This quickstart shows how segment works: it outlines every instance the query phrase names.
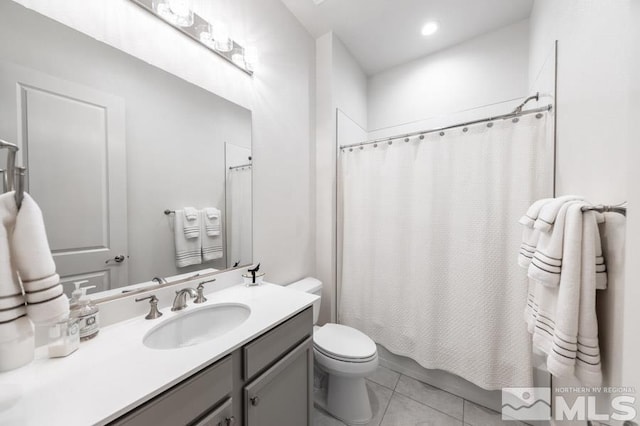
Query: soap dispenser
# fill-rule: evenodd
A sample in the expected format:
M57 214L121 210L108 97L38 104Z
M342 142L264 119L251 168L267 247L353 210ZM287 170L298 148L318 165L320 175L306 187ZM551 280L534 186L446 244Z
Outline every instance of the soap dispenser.
M79 328L80 340L85 341L91 339L97 335L99 331L99 309L86 294L86 291L96 286L82 287L79 286L89 281L74 282L76 288L72 293L72 297L70 301L70 318L77 319Z

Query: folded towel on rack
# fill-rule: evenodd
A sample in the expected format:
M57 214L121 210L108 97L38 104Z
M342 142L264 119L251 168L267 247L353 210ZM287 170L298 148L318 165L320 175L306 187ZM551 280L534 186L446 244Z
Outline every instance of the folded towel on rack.
M30 195L25 193L20 210L17 215L12 239L11 248L14 264L17 270L25 292L28 316L34 323L46 323L56 321L68 315L69 311L68 300L64 293L48 243L42 213L39 207Z
M582 197L574 195L568 195L564 196L558 197L543 205L539 212L539 214L534 224L534 228L539 230L542 232L549 232L554 225L555 222L560 210L565 203L569 201L582 200L584 199Z
M185 226L187 221L183 210L176 210L174 217L174 238L176 253L176 263L179 268L202 263L202 256L200 230L199 224L195 237L187 237L187 233L185 231Z
M198 219L199 213L197 209L193 207L184 207L184 214L187 221L193 221Z
M533 335L534 348L546 354L548 370L556 377L578 377L586 386L599 386L602 379L597 334L597 322L595 308L596 286L596 247L598 230L595 214L591 212L582 213L581 209L584 203L570 202L558 212L555 228L563 227L564 231L563 242L563 262L559 285L551 286L530 279L527 306L525 310L525 318L529 332Z
M519 223L529 228L533 228L534 224L538 217L541 209L545 205L553 200L553 198L544 198L546 199L541 199L535 202L531 205L527 211L524 216L519 219Z
M200 212L196 209L192 207L185 207L182 212L184 219L182 222L183 224L183 231L186 238L189 239L197 238L200 233ZM177 215L180 210L176 212L176 216Z
M219 209L210 207L204 209L204 225L205 231L207 236L216 236L220 235L221 229L221 213Z
M220 210L213 208L208 208L203 211L203 225L201 231L203 261L210 261L222 258L223 256L223 252L221 228L221 221Z

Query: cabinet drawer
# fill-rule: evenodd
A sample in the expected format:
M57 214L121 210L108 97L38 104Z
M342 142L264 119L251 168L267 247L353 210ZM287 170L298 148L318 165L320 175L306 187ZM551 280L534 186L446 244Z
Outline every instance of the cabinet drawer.
M208 414L202 419L193 424L193 426L239 426L239 425L233 415L232 398L228 398L222 405Z
M171 426L191 424L196 419L209 410L231 393L233 384L232 379L232 364L231 357L229 356L210 367L177 385L114 422L110 425L125 426Z
M243 353L244 364L243 373L243 379L248 380L258 373L266 368L276 361L281 356L307 337L312 334L313 322L313 315L312 308L310 307L304 311L271 330L252 342L244 346Z

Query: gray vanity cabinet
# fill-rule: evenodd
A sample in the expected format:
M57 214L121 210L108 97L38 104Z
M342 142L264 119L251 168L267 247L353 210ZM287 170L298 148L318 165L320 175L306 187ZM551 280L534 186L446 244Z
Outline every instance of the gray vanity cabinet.
M228 416L231 425L232 415L231 410L232 404L230 396L233 388L232 365L232 358L228 356L213 365L192 376L148 402L126 414L109 425L114 426L170 426L187 425L210 426L227 426L226 420ZM221 419L222 423L211 422L212 418ZM203 418L202 422L197 420ZM208 417L209 421L205 421Z
M274 365L244 388L245 417L247 426L292 426L311 425L312 402L313 362L313 351L312 338L310 337L286 355Z
M204 369L113 422L108 426L300 426L311 425L313 394L313 355L312 334L313 320L312 309L308 308L264 333L214 364Z

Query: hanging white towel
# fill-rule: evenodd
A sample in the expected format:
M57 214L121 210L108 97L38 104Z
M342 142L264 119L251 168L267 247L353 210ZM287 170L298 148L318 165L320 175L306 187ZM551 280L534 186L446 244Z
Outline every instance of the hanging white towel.
M595 232L595 248L596 262L595 266L596 274L596 288L599 290L603 290L607 288L607 270L605 261L602 250L602 246L600 234L599 232ZM596 222L600 223L604 222L604 215L595 212Z
M221 213L219 209L210 207L204 209L204 223L206 235L211 237L220 235L221 231Z
M20 318L26 318L27 312L23 294L16 271L13 265L10 253L10 239L12 236L17 214L17 207L15 203L13 192L0 194L0 344L17 338L15 321Z
M529 226L525 226L523 230L523 234L522 241L518 255L518 265L524 268L528 268L530 265L536 250L540 236L540 231Z
M569 201L582 200L582 197L573 195L565 195L557 198L543 205L535 222L534 227L542 232L549 232L554 225L555 222L560 210L565 203Z
M204 263L205 262L223 258L222 235L220 231L221 225L220 226L221 220L219 210L218 213L218 218L216 222L218 223L218 231L212 235L210 233L210 229L208 225L211 220L208 216L208 212L206 210L200 213L207 218L202 219L201 235L202 247L202 255Z
M202 250L200 232L199 228L195 237L187 238L184 228L186 220L183 210L176 210L174 217L174 236L176 252L176 261L177 267L185 267L191 265L202 264Z
M576 364L575 375L585 386L599 386L602 382L602 374L598 335L598 327L596 310L597 270L598 266L594 260L598 251L601 250L599 232L595 212L585 212L583 216L583 232L581 282L580 303L577 338L578 346L576 356Z
M541 209L545 205L553 200L553 198L547 198L538 200L531 205L527 211L524 216L519 219L519 223L529 228L533 228L535 222L538 218Z
M564 228L567 209L572 205L572 201L564 201L558 210L557 219L554 219L555 225L550 232L540 232L536 248L528 268L528 277L540 284L554 286L559 284L563 261L563 244L565 232ZM554 205L559 204L554 202Z
M198 210L192 207L185 207L183 211L184 218L183 223L183 231L186 238L189 239L197 238L200 233L200 215Z
M49 246L41 210L32 198L25 192L21 207L17 214L11 246L13 261L22 282L26 297L28 317L35 323L45 323L58 320L69 314L68 300L64 293Z
M534 347L547 355L547 367L550 373L557 377L578 377L586 386L599 386L602 380L597 335L597 322L595 309L596 277L596 235L598 231L594 212L581 212L582 203L568 203L568 207L562 209L557 216L556 227L560 226L560 220L564 221L563 256L562 272L558 286L548 286L530 279L529 293L525 316L529 332L533 335Z

